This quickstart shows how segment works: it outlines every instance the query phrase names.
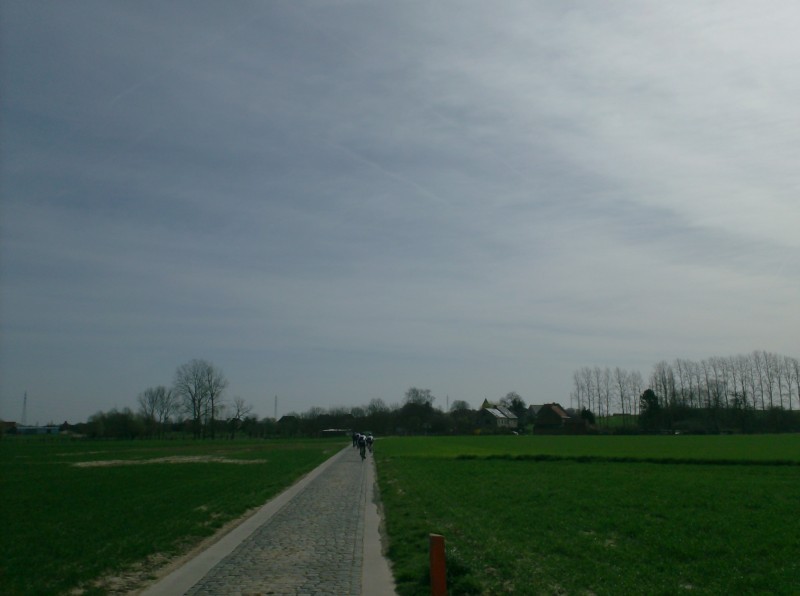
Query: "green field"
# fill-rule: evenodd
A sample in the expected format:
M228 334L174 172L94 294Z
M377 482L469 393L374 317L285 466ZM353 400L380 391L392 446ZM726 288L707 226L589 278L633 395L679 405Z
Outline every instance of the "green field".
M44 440L33 438L10 438L0 441L0 594L25 594L106 593L109 585L97 579L122 574L136 567L151 567L183 552L234 519L261 505L344 446L341 438L331 440L287 441L82 441Z
M381 438L376 446L379 480L390 544L389 554L401 594L427 594L427 535L438 532L446 536L450 594L657 594L800 593L800 537L796 522L800 506L800 435L762 436L635 436L551 437L532 436ZM299 441L75 441L8 438L0 441L0 594L101 594L113 589L108 578L134 571L134 585L144 577L135 570L152 568L192 547L228 523L263 503L347 444L341 439Z
M508 435L477 437L469 436L389 438L383 440L394 449L400 449L403 457L447 458L466 457L517 457L521 458L551 456L555 459L640 460L660 461L679 460L720 463L764 462L800 464L800 435L787 434L783 435L721 435L709 436L687 435L664 435L546 436L536 435L520 436Z
M379 480L390 541L390 553L400 594L428 594L427 553L429 532L446 536L450 594L661 594L800 593L800 536L797 521L800 504L800 435L766 436L514 437L390 438L381 440L376 450Z

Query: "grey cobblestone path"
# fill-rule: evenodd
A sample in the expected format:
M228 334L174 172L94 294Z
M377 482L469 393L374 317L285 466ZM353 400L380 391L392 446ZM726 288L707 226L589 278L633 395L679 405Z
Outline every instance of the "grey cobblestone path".
M362 462L357 450L349 448L333 457L338 459L211 570L186 593L205 596L234 595L357 595L361 593L364 509L366 502L366 471L370 461Z

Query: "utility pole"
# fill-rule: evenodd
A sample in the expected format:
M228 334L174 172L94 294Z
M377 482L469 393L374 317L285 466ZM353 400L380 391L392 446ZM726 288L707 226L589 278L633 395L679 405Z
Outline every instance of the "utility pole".
M23 405L21 423L22 427L23 426L27 425L27 391L24 392Z
M279 396L275 395L274 402L274 417L277 422L277 417L278 401L278 397Z

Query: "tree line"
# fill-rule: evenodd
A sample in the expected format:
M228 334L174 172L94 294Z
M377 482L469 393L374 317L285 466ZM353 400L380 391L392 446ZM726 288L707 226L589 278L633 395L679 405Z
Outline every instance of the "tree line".
M800 408L800 360L765 351L755 351L749 354L725 357L713 357L698 361L678 359L671 363L662 361L655 364L646 385L640 373L619 368L584 367L574 372L571 400L580 410L585 407L607 423L614 412L620 414L624 423L634 421L644 430L668 429L698 432L718 432L728 430L744 432L766 432L800 430L798 415Z
M381 398L373 398L365 406L323 408L315 406L302 413L291 412L277 420L273 418L259 418L252 413L252 407L239 397L229 401L225 394L227 379L219 368L204 360L194 360L178 367L172 385L149 387L137 396L138 410L127 408L96 413L85 423L74 425L69 429L94 438L140 438L190 435L197 439L234 438L238 435L254 438L312 436L322 436L331 431L359 430L385 436L391 434L472 434L480 425L478 413L465 400L455 400L446 411L434 404L437 400L430 389L410 387L399 403L388 404ZM528 417L528 407L517 392L510 392L496 401L517 413L522 429Z
M234 436L253 407L238 396L228 402L225 393L229 383L222 370L204 359L194 359L178 367L171 386L161 385L147 388L137 396L138 411L134 412L128 408L97 413L90 417L82 430L90 436L135 438L140 437L162 437L166 433L189 433L196 438L214 438L222 433Z
M596 424L599 431L771 432L800 431L800 360L764 351L756 351L746 355L707 358L698 362L685 359L656 362L647 381L640 372L617 368L584 367L574 372L569 412ZM147 388L137 396L138 411L126 409L97 413L73 430L92 437L157 437L178 433L199 439L242 434L251 437L294 436L319 436L332 429L351 429L384 434L449 434L472 433L482 427L478 409L474 411L466 401L456 399L446 411L434 405L436 398L429 389L410 387L400 403L388 404L377 397L364 406L324 408L314 407L303 413L292 412L278 420L252 415L253 407L238 397L227 399L228 382L222 370L206 360L196 359L177 367L171 386L161 385ZM516 413L521 433L529 430L534 419L523 398L513 390L496 401ZM622 424L611 424L619 418Z
M484 433L497 430L482 426L478 410L472 409L469 403L463 400L454 400L445 410L435 404L437 400L430 389L411 387L405 392L401 402L388 404L381 398L372 398L366 406L324 408L314 407L302 413L291 412L277 422L277 431L281 434L293 433L299 436L319 436L331 429L350 429L362 432L370 432L379 436L394 435L410 435L471 434L480 428ZM523 399L515 392L510 392L496 401L508 407L518 415L521 425L527 419L528 409Z

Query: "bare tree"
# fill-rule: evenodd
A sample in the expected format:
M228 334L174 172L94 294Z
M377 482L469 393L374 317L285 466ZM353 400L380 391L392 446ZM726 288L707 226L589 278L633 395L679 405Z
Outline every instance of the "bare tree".
M137 396L137 401L139 405L139 411L141 416L145 423L146 429L151 433L155 432L156 422L155 414L158 400L156 388L147 388Z
M785 356L783 360L781 369L784 382L786 385L786 391L788 404L788 408L791 412L793 409L793 384L795 381L793 371L793 359L787 356ZM798 387L798 399L800 399L800 387Z
M679 401L682 406L686 406L688 401L687 398L687 383L689 382L688 375L688 370L686 364L680 359L676 359L674 365L674 369L677 370L677 377L679 389Z
M583 377L580 371L576 370L573 374L574 390L572 393L572 400L576 405L579 411L583 409L585 405L589 405L587 399L585 385L583 381Z
M737 367L737 363L735 357L728 357L725 361L726 370L729 372L731 385L727 389L729 398L732 398L734 405L740 403L737 392L738 392L739 371Z
M586 403L585 407L590 411L597 414L597 408L594 399L593 383L592 381L593 377L591 368L587 367L582 367L580 373L584 394L586 397Z
M616 367L614 370L614 381L617 391L618 403L619 403L623 419L623 424L625 424L626 406L628 389L629 389L628 373L626 370Z
M601 392L605 402L606 418L606 426L610 425L611 415L612 417L611 400L611 396L612 376L609 367L604 367L601 380Z
M164 427L175 412L177 408L177 400L175 392L173 390L163 386L156 387L157 395L157 401L155 410L155 414L158 422L159 431L159 435L163 434Z
M753 410L757 409L758 401L758 389L759 389L756 359L751 356L744 356L743 359L746 366L746 372L745 372L747 384L750 394L750 400Z
M471 406L467 401L463 400L454 400L450 408L450 412L454 412L465 411L471 410Z
M202 431L202 421L204 412L206 408L206 401L207 397L205 389L204 369L209 364L204 361L195 359L178 367L174 382L174 390L182 401L183 406L187 413L191 417L193 434L195 438L200 438Z
M712 386L710 378L710 374L711 368L708 359L705 359L701 361L700 365L702 369L703 378L705 382L703 386L705 390L706 399L705 400L705 407L710 410L712 406L713 401L711 392Z
M764 386L765 378L765 363L762 359L760 354L758 351L754 351L752 355L752 359L757 380L759 384L761 407L762 410L766 409L764 400L765 396Z
M718 408L722 406L724 401L727 406L727 391L724 380L724 366L723 366L720 358L712 357L709 361L714 378L713 383L713 397L714 407Z
M673 369L670 364L665 361L661 361L655 365L651 378L651 384L666 406L673 407L677 402L675 381Z
M631 406L630 410L635 417L639 412L638 410L639 398L643 392L644 388L644 381L641 373L637 370L636 370L629 373L628 379L629 385L629 398L631 401Z
M593 383L597 404L597 413L599 416L603 416L603 407L604 403L602 390L603 384L603 372L599 366L595 366L592 372ZM606 411L604 416L608 416L608 412Z
M771 410L774 406L774 394L777 377L777 355L764 351L762 353L764 372L764 377L766 382L769 405Z
M175 407L175 403L173 391L163 386L159 386L149 388L142 392L137 398L140 408L140 412L146 423L149 431L157 430L159 436L162 434L164 425L173 412Z
M691 361L687 361L688 371L690 386L690 407L695 408L701 407L702 383L702 372L699 364Z
M752 378L752 369L749 358L745 355L740 355L736 357L736 367L739 371L739 388L741 395L741 401L744 408L749 407L748 396L749 394L752 400L753 393L751 393L751 384L749 380Z
M229 422L230 434L230 438L234 440L236 431L240 428L243 420L252 411L253 406L246 403L244 399L238 396L234 398L232 408L232 414Z
M432 406L435 399L430 389L421 389L414 387L410 387L405 394L405 404L411 403L414 404Z
M372 398L366 407L366 412L368 416L385 413L389 411L389 407L385 403L383 399L379 398Z
M784 400L785 396L788 396L789 410L791 410L791 380L789 383L788 388L785 383L786 377L784 372L786 368L785 361L785 357L781 357L775 354L776 377L778 388L778 396L780 404L780 408L784 410Z
M228 382L222 371L212 365L208 364L204 371L205 388L207 393L207 417L209 421L211 439L215 438L216 419L221 407L223 406L223 399L224 391L228 384Z
M327 413L325 409L319 406L312 406L305 412L300 416L304 419L315 419L321 417Z
M227 385L227 381L221 371L205 360L195 359L178 367L175 376L174 387L175 392L182 401L187 413L191 416L194 436L198 438L204 435L204 424L210 424L211 436L213 437L216 414L221 404L223 392Z
M347 407L343 406L334 406L328 409L328 415L338 418L345 418L349 416L351 409Z

